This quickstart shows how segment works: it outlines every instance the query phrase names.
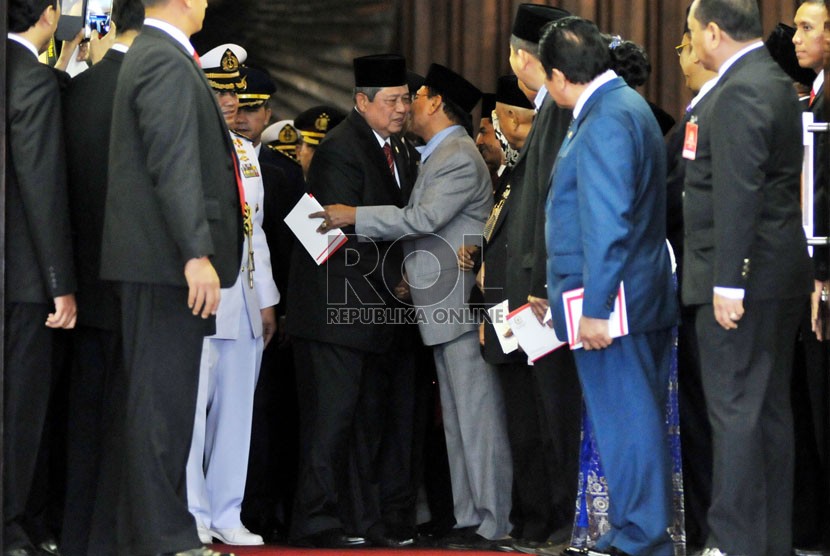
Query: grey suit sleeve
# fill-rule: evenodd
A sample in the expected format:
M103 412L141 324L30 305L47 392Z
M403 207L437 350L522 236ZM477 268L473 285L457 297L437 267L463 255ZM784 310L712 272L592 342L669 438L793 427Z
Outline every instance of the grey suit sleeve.
M204 94L202 83L186 73L196 70L188 66L188 60L177 55L158 60L158 65L141 67L137 76L135 104L149 172L155 187L155 194L168 227L183 257L183 263L192 258L215 254L207 220L208 211L199 172L201 152L200 127L193 123L201 121L197 108L198 97ZM223 156L219 152L212 156ZM113 138L117 141L117 131Z
M356 213L356 232L377 240L395 240L403 236L418 237L439 231L454 217L475 201L480 181L475 164L462 150L453 149L448 153L436 152L422 169L409 203L406 207L380 206L358 207Z

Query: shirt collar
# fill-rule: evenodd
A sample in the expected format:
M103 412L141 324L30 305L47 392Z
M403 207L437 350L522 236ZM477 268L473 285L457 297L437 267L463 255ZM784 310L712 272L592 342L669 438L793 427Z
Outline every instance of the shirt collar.
M461 129L461 125L452 125L442 130L436 134L429 140L425 146L416 148L421 155L421 162L423 163L436 149L445 138L456 129Z
M545 99L548 93L546 87L543 85L537 92L533 102L537 113L540 110Z
M719 79L715 78L711 79L702 85L696 96L690 101L689 109L693 109L702 99L717 83Z
M37 59L38 53L37 49L34 44L18 34L14 33L8 33L7 38L16 42L27 48Z
M614 71L609 69L592 80L578 98L573 110L573 118L576 120L585 104L593 94L595 92L603 85L611 81L617 77L617 75Z
M745 47L728 58L720 67L718 71L718 79L724 75L734 63L746 54L765 45L763 42L759 40Z
M111 47L111 49L122 53L126 53L128 51L129 47L126 45L119 43L114 43Z
M165 32L184 47L185 49L191 56L195 54L195 50L186 34L181 30L168 22L154 18L145 18L144 24L161 30Z
M812 91L817 94L821 89L823 85L824 81L824 69L822 69L817 75L812 85Z
M385 145L390 143L390 142L389 138L385 138L385 139L378 134L374 129L372 129L372 133L373 133L381 148Z

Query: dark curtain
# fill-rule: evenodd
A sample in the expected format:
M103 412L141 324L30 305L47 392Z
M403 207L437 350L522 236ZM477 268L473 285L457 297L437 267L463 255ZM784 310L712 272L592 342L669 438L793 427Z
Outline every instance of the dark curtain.
M397 52L406 56L411 69L424 74L431 62L441 63L459 72L483 90L492 92L497 77L509 73L508 48L511 22L520 0L211 0L204 29L193 38L200 53L223 42L237 42L248 50L249 62L267 68L278 82L276 109L280 118L293 118L298 112L316 104L329 103L347 110L351 105L351 58L372 53ZM536 0L541 4L555 5L596 22L602 31L635 41L646 48L653 66L652 76L640 92L674 116L680 115L690 99L673 47L681 41L685 9L691 0ZM767 33L780 21L791 24L797 5L797 0L760 0L764 28Z

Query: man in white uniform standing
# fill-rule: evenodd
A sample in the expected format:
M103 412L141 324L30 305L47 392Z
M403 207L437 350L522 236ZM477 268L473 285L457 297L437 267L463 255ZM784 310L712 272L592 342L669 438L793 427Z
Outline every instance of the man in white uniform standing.
M256 154L252 142L232 132L231 139L235 149L237 180L241 180L246 201L245 240L239 274L233 287L221 289L221 302L216 318L216 333L206 338L203 345L194 431L187 467L188 508L195 518L200 539L209 544L214 537L230 545L262 545L263 539L245 528L240 519L241 507L246 481L252 421L253 401L263 350L275 331L275 307L280 295L273 279L268 245L262 228L264 191ZM240 57L244 62L245 50L235 45L222 45L201 56L203 69L227 124L234 124L238 106L237 91L244 88L239 73Z

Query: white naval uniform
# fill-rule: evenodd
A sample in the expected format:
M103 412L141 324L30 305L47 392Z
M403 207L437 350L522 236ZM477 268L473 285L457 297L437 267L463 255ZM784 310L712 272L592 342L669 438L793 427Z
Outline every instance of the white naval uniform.
M198 525L212 529L228 529L241 527L240 511L245 488L251 434L254 393L258 377L263 348L261 309L277 305L280 295L272 276L270 254L262 227L264 190L256 154L251 141L231 132L231 137L237 153L246 201L253 214L254 288L249 287L248 262L248 240L246 236L238 278L233 287L221 289L221 299L216 318L216 334L204 339L193 438L187 465L187 490L189 510L194 516Z

